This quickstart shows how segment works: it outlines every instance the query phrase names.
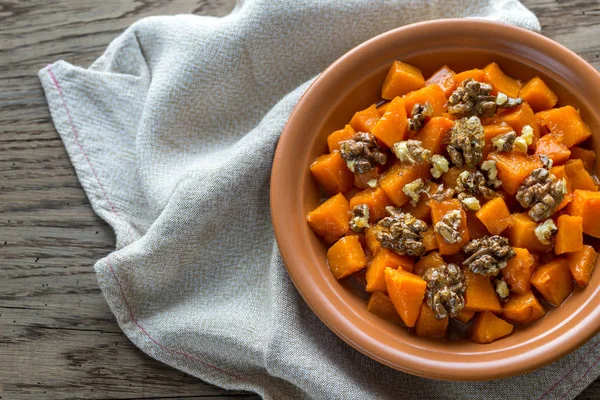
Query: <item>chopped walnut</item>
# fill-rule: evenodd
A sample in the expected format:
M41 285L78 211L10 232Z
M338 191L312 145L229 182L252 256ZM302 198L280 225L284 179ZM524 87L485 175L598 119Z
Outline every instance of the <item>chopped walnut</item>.
M431 157L431 161L432 167L430 170L432 177L436 179L441 177L442 174L448 172L449 168L449 163L447 159L443 156L436 154Z
M496 189L502 185L502 181L497 178L497 174L496 161L492 160L485 160L481 165L481 170L486 172L488 177L487 184L488 187L492 187Z
M538 225L534 230L535 235L539 241L543 244L551 244L553 237L558 233L558 229L553 220L548 218L546 221Z
M402 255L418 256L422 255L425 251L422 234L427 230L427 224L423 221L416 218L411 214L400 209L388 206L385 210L391 215L380 220L375 228L375 236L382 246Z
M361 232L369 226L369 213L370 215L369 207L365 204L359 204L354 207L352 211L352 215L350 221L350 227L353 231L357 232Z
M460 200L464 208L468 211L476 212L477 211L481 209L481 207L480 203L478 199L474 197L466 197Z
M445 188L443 184L441 184L437 189L435 193L431 194L430 197L439 203L440 203L446 199L448 199L453 198L453 197L455 193L454 189L450 188Z
M463 171L457 178L455 190L459 193L457 198L462 201L464 199L468 197L482 197L486 199L490 199L496 197L496 192L487 186L487 181L482 172L478 171L471 172L467 171Z
M544 167L545 168L549 170L553 165L553 160L546 155L544 154L540 154L538 155L539 157L541 162Z
M411 200L411 205L416 206L422 193L427 193L428 188L422 178L419 178L405 185L402 190Z
M492 86L486 83L482 83L469 78L462 82L460 86L452 93L448 101L448 112L453 115L460 117L467 117L475 115L486 118L493 117L498 108L514 108L523 102L520 98L510 98L502 93L498 93L498 96L491 95Z
M508 300L510 294L508 286L506 282L502 279L498 279L495 281L496 291L496 292L502 301L504 301Z
M481 161L483 148L485 143L484 130L480 120L476 116L469 118L463 118L455 122L450 132L450 142L447 148L451 161L456 165L460 167L466 164L468 168L473 168Z
M397 158L402 162L413 164L419 164L428 161L431 155L430 150L422 148L422 142L417 140L409 140L395 143L392 149Z
M410 117L408 120L408 126L410 130L417 131L421 129L425 123L427 119L433 115L433 109L429 101L424 104L417 103L413 106Z
M464 307L465 303L464 295L466 288L462 271L457 265L453 264L441 265L443 266L428 268L424 274L423 279L427 282L426 297L427 305L434 312L436 319L440 320L449 316L456 317Z
M367 183L369 187L374 188L377 186L377 181L378 183L377 179L372 179L367 182Z
M446 213L439 222L435 224L434 231L440 235L447 243L452 244L459 242L463 238L459 229L462 222L462 216L460 210L453 210Z
M508 261L517 255L512 248L507 238L498 235L490 236L486 236L473 240L462 249L469 256L462 264L468 266L471 271L478 274L490 276L496 276L502 268L506 267Z
M381 150L375 138L372 134L365 132L357 132L351 139L340 142L340 150L342 158L346 161L347 166L353 173L364 173L374 168L376 164L383 165L387 162L387 156Z
M512 131L505 134L492 138L492 143L496 151L500 151L509 152L513 150L514 144L517 137L516 132Z
M531 172L529 176L523 181L516 194L517 201L525 208L530 208L528 215L536 222L549 218L555 211L558 206L563 200L566 193L566 181L563 179L558 181L555 175L544 168L538 168Z

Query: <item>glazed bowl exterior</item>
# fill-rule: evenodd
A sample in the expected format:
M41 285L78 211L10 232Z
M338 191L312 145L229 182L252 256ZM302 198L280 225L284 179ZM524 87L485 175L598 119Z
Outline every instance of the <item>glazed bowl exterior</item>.
M317 78L298 103L281 136L275 155L271 180L271 214L277 243L290 276L305 301L325 324L351 346L379 362L404 372L430 378L450 380L488 380L525 373L547 364L573 351L600 331L600 272L595 272L588 287L576 290L564 304L530 326L518 328L508 337L489 344L479 344L468 341L436 341L418 337L411 332L377 317L367 311L365 298L332 276L326 261L326 247L308 226L304 217L321 202L320 192L309 171L310 163L326 150L326 136L349 121L354 112L380 100L380 87L393 60L400 60L419 67L426 77L445 64L454 70L481 68L491 61L497 62L507 74L525 81L535 76L541 77L559 96L559 106L570 104L577 108L594 133L590 145L598 153L600 141L600 74L576 54L555 42L536 33L504 24L475 20L439 20L415 24L387 32L364 43L350 51L335 62Z

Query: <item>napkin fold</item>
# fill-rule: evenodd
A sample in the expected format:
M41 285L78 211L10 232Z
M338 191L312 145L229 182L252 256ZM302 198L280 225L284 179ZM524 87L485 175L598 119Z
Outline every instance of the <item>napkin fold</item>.
M313 78L338 57L367 39L391 29L417 21L454 17L486 18L537 30L541 29L533 14L516 0L404 0L388 1L246 0L224 19L186 15L146 18L134 24L110 44L105 53L86 70L59 60L38 72L54 122L95 212L115 229L117 250L94 264L100 286L124 333L143 351L163 362L223 388L252 390L267 399L427 399L466 398L506 399L573 398L600 374L598 336L571 355L533 373L509 379L474 383L442 382L416 377L385 367L352 349L325 327L301 299L286 273L275 243L269 213L269 177L275 145L290 112Z

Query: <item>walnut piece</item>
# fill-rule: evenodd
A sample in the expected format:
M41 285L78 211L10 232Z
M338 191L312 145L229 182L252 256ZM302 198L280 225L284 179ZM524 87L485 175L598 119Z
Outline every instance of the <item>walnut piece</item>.
M381 150L375 138L371 133L363 132L356 132L351 139L340 142L340 150L342 158L346 161L347 166L349 170L355 173L364 173L374 168L376 164L383 165L387 162L387 156Z
M431 161L432 167L430 170L432 177L436 179L441 177L442 174L448 172L449 168L449 161L445 157L441 155L436 154L431 157Z
M408 140L404 141L398 142L394 144L392 150L398 159L402 162L411 164L411 165L423 163L429 160L431 155L431 151L422 147L422 142L417 140Z
M411 214L400 209L389 206L385 210L391 215L380 220L375 228L375 236L382 246L402 255L418 256L422 255L425 251L422 234L427 230L427 224L423 221L416 218Z
M558 229L553 220L548 218L546 221L538 225L534 230L535 235L538 240L543 244L551 244L553 237L558 233Z
M405 185L402 190L411 200L410 203L414 208L418 202L420 197L422 193L427 193L429 187L425 185L425 183L422 178L419 178Z
M465 197L460 200L464 208L468 211L476 212L477 211L481 209L481 207L480 203L478 199L474 197Z
M516 194L517 201L525 208L530 208L528 215L536 222L549 218L555 211L558 206L563 200L566 193L566 181L563 179L559 181L556 176L544 168L538 168L531 172L529 176L523 181Z
M491 95L492 86L486 83L482 83L470 78L462 82L460 86L455 89L448 100L448 112L452 115L459 117L467 117L476 115L485 118L493 117L498 108L514 108L522 103L521 98L510 98L502 93L498 93L498 96Z
M502 279L498 279L495 281L496 291L496 292L502 301L504 301L508 300L510 293L507 283Z
M457 197L461 201L468 197L482 197L486 199L490 199L496 197L496 192L487 186L487 181L482 172L478 171L471 172L467 171L463 171L458 177L456 183L455 190L459 193Z
M512 131L502 135L492 138L492 143L496 151L502 152L500 151L508 152L513 151L514 143L517 137L516 132Z
M462 222L462 215L460 210L451 210L445 214L439 222L435 224L434 231L440 235L447 243L452 244L459 242L463 238L459 229Z
M479 118L474 116L469 118L463 118L455 122L450 132L450 142L447 147L448 152L451 160L455 165L462 167L465 163L469 168L473 168L482 160L482 152L485 142L484 129Z
M538 156L544 167L545 168L549 170L553 165L553 160L550 158L545 154L539 154Z
M425 123L427 119L433 115L433 109L430 103L428 101L424 104L416 103L411 110L411 114L408 120L408 128L413 131L417 131L421 129Z
M370 212L369 207L365 204L357 204L352 210L352 215L350 219L350 227L353 231L357 232L361 232L369 226L369 216Z
M446 199L452 199L455 193L454 189L450 188L445 188L443 184L441 184L434 193L430 195L430 197L439 203L443 202Z
M462 249L469 257L462 264L466 266L473 272L479 274L489 276L496 276L502 268L506 267L508 261L517 255L512 248L507 238L498 235L490 236L486 236L471 241Z
M449 316L454 318L463 310L465 303L464 295L466 288L462 271L457 265L453 264L441 265L443 266L428 268L424 274L423 279L427 282L426 297L427 305L434 313L436 319L440 320Z

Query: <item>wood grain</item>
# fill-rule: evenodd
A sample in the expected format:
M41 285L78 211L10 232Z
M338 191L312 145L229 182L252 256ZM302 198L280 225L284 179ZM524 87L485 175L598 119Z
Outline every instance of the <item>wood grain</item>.
M113 233L92 211L51 121L36 72L47 63L59 59L65 59L76 65L87 66L102 53L107 44L136 19L152 15L188 13L222 16L232 9L235 0L176 0L172 1L124 0L51 0L43 2L11 0L0 3L0 399L73 399L82 398L105 399L163 398L208 399L258 399L256 395L222 390L155 361L134 347L121 332L100 292L92 267L93 263L114 249ZM571 48L596 67L600 67L600 5L596 1L524 0L525 4L540 17L544 34ZM579 396L579 400L600 398L600 379Z

